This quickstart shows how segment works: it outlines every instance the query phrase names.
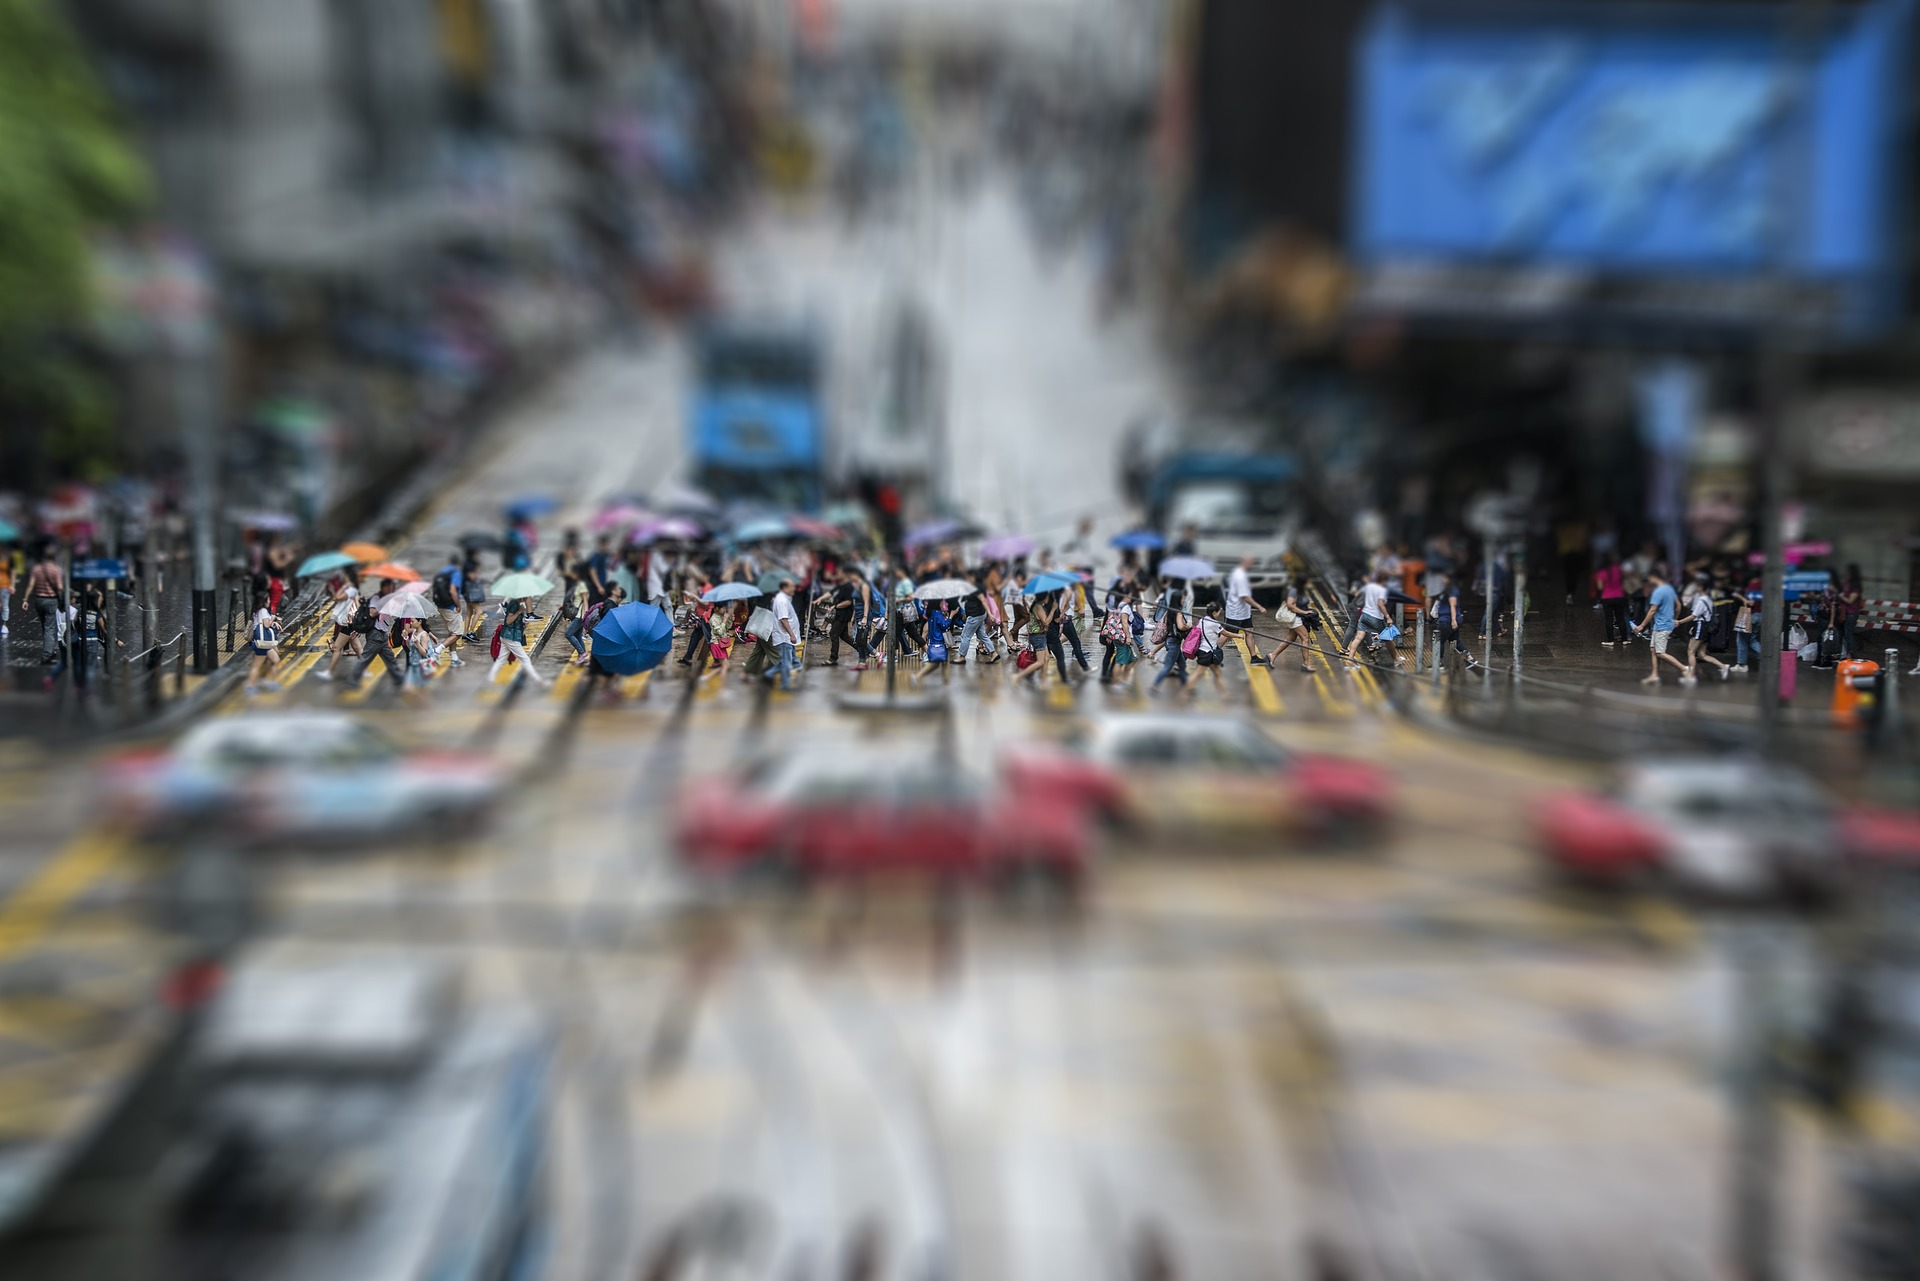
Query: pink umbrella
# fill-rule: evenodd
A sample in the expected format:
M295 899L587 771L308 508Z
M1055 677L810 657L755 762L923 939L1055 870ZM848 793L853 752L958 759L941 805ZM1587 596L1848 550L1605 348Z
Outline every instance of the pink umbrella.
M428 580L419 580L404 583L392 594L397 595L405 593L425 593L431 589L432 583Z
M830 540L844 538L844 533L839 527L805 515L793 514L785 518L787 523L795 532L811 538Z
M630 535L632 542L643 542L661 538L674 539L690 539L699 537L702 532L701 527L693 521L678 517L645 518L636 524Z
M641 508L628 504L617 504L602 511L594 518L592 524L596 530L609 530L629 526L648 520L651 514Z
M1028 555L1034 550L1035 545L1032 539L1016 535L1005 535L984 541L979 548L980 555L987 560L1012 559Z

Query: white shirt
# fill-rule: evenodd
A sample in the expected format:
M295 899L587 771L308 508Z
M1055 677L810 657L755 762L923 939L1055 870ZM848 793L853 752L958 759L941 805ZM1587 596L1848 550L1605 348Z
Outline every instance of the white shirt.
M665 594L665 580L672 567L671 561L659 555L649 556L646 578L646 599L651 602Z
M1219 648L1224 626L1220 621L1210 618L1202 618L1199 623L1201 634L1197 652L1213 652Z
M1697 622L1711 621L1714 611L1713 606L1707 593L1703 591L1696 594L1693 598L1691 610L1693 619Z
M801 633L798 618L791 597L784 590L773 597L772 610L775 621L772 641L775 645L784 644L797 644ZM790 633L784 624L790 624L792 629Z
M1368 582L1363 585L1363 596L1362 615L1383 619L1387 617L1385 606L1388 595L1388 588L1383 584Z
M1225 614L1228 619L1235 621L1251 620L1252 614L1250 575L1244 567L1236 565L1229 575L1226 595Z

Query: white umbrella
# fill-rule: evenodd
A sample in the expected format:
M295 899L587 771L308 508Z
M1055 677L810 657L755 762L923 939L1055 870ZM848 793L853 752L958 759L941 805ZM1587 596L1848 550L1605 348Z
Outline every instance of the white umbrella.
M424 594L409 592L395 592L387 597L379 608L379 613L390 618L430 619L438 614L438 610Z
M960 598L977 592L978 588L972 583L958 579L941 579L920 586L913 593L914 598L922 600L943 600Z

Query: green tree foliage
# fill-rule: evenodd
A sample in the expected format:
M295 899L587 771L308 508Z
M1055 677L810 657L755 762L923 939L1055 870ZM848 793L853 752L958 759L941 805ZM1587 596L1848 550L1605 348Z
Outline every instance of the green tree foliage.
M99 472L110 453L114 407L106 385L61 341L85 321L90 299L90 236L98 227L136 212L149 199L149 174L119 124L84 49L53 0L0 0L0 371L0 415L10 416L15 448L0 452L29 475L47 466L70 476ZM21 458L16 451L24 444L36 457Z

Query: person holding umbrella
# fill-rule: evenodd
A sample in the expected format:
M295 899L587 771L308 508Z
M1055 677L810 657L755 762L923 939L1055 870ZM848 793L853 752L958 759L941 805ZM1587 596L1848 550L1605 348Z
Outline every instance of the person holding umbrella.
M465 617L460 636L470 643L479 643L479 632L484 620L487 595L487 583L481 574L478 551L468 551L461 569L460 599L464 607Z
M584 666L589 663L588 644L593 629L608 611L626 601L624 589L615 584L606 596L589 604L580 616L571 623L565 634L569 643L575 651L575 657L570 662L575 666Z
M532 660L525 646L529 604L527 599L517 597L507 601L502 622L497 635L501 651L490 670L488 680L493 681L510 661L518 660L522 666L524 676L543 688L552 683L534 670Z

